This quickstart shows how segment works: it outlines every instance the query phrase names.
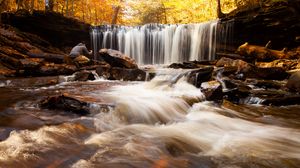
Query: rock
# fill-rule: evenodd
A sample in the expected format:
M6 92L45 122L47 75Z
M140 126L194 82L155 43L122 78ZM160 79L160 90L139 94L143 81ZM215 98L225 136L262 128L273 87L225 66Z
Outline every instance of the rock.
M203 68L191 71L187 76L187 81L192 84L196 86L198 88L200 87L202 82L204 82L208 81L212 78L212 74L214 69L213 67L205 67L207 68Z
M39 58L25 58L27 59L22 59L20 60L21 66L22 69L33 70L35 70L39 68L42 64L44 60Z
M117 67L121 68L134 69L138 68L138 67L134 60L120 52L115 50L109 49L101 49L99 52L101 58L106 62L112 66L110 67Z
M70 112L81 115L86 115L90 113L89 110L89 104L85 102L83 102L67 95L62 95L58 96L52 96L42 100L40 103L40 107L43 108L54 110L63 110L67 112Z
M76 72L74 75L74 80L77 81L83 81L94 80L96 79L93 73L94 72L88 71L78 71L80 72Z
M249 63L246 62L242 60L238 59L237 60L229 58L223 57L217 61L215 66L220 67L239 67L239 69L243 69L241 68L249 66Z
M0 52L4 54L12 57L18 59L24 59L28 57L28 56L25 55L12 48L8 46L0 46Z
M52 45L61 49L68 46L71 47L75 46L79 41L85 41L89 47L90 37L90 25L69 17L65 17L58 13L53 12L37 11L32 11L32 13L24 10L20 10L17 12L8 12L2 13L2 23L11 25L17 28L22 31L31 33L39 36L45 40L51 43Z
M96 73L100 76L106 79L110 79L111 75L111 71L110 73L111 67L109 66L100 66L96 68Z
M114 80L134 81L145 81L146 77L146 72L142 70L138 69L127 69L115 67L114 67L110 69L110 73L111 75L109 79Z
M112 68L103 66L105 67L99 67L95 70L98 75L110 80L116 80L133 81L145 81L146 79L146 72L140 69L130 69L115 67Z
M81 55L77 57L72 61L76 64L74 65L78 65L79 67L88 66L92 64L93 62L88 58L85 56Z
M200 68L206 65L215 65L216 63L216 61L191 61L187 62L179 63L174 63L168 66L168 68L179 69L193 69Z
M280 82L272 80L263 80L251 79L247 79L245 82L248 84L254 85L256 87L266 89L281 89L283 86L284 85Z
M273 98L269 98L265 99L262 103L264 105L281 106L293 105L297 105L300 104L300 95L288 95L284 96L281 96Z
M293 73L288 80L287 85L286 83L286 87L292 91L295 91L300 92L300 71Z
M77 69L76 66L72 65L60 64L46 64L42 66L35 72L32 72L31 75L34 76L47 76L64 75L70 75L74 73Z
M254 67L250 69L244 69L239 72L244 74L246 78L254 78L258 79L273 80L282 80L287 79L290 75L283 69L279 67L264 68L260 68Z
M275 60L271 62L256 62L255 64L257 67L264 68L279 67L285 70L286 71L294 69L297 69L297 64L298 66L299 62L300 61L296 60L280 59L279 60Z
M222 85L217 81L208 81L210 82L205 82L201 84L201 92L204 94L207 101L218 101L222 100L224 95L222 89Z
M17 70L20 69L21 65L20 61L18 59L8 56L4 54L0 53L0 63L6 67L13 70Z
M232 102L236 103L240 103L240 100L245 98L249 96L250 94L251 88L245 84L246 83L236 81L229 79L224 79L223 82L225 86L222 86L226 88L222 88L224 97L223 98Z

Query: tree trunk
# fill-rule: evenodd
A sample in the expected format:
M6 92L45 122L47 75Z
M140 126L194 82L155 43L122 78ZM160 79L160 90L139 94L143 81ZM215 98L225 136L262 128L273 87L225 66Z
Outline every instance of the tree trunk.
M66 16L70 15L69 14L69 6L68 8L69 4L69 2L70 1L66 0Z
M71 6L72 4L71 9L72 7L71 11L71 15L74 16L74 0L72 0L72 2Z
M1 14L3 10L3 5L5 0L0 0L0 25L1 23Z
M31 0L31 7L30 8L32 9L30 9L32 13L34 9L34 4L35 0Z
M115 8L114 6L114 11L111 24L113 25L117 23L117 20L119 12L121 7L120 6L116 6Z
M217 0L217 16L218 18L222 18L226 15L222 12L220 0Z
M54 5L54 0L48 0L48 4L44 4L46 5L45 8L46 6L46 11L53 11Z

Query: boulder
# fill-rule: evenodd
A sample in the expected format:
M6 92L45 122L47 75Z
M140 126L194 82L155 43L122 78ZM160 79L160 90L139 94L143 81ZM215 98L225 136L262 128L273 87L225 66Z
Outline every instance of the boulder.
M146 77L146 72L140 69L127 69L115 67L114 67L110 69L110 73L111 75L109 79L114 80L134 81L145 81Z
M93 73L94 72L88 71L78 71L80 72L76 72L74 75L74 81L83 81L94 80L96 79Z
M40 101L40 107L43 108L53 110L62 110L68 112L70 112L81 115L86 115L90 113L89 110L89 105L87 102L83 102L79 100L64 94L59 96L54 96L48 97Z
M208 81L212 78L212 74L214 69L213 67L206 67L204 68L203 68L191 71L187 76L187 81L192 84L196 86L198 88L200 87L202 83Z
M146 79L146 72L140 69L130 69L115 67L109 68L111 67L101 67L103 66L96 68L96 72L98 75L110 80L116 80L133 81L145 81Z
M218 101L222 100L224 95L222 89L222 85L217 81L211 81L207 82L203 82L201 85L201 92L204 94L207 101Z
M286 83L286 87L292 91L295 91L300 92L300 71L293 73L288 80L287 85Z
M101 58L106 62L112 67L117 67L121 68L134 69L138 68L138 67L134 60L120 52L115 50L109 49L101 49L99 52Z
M81 55L77 57L73 60L74 64L78 66L79 67L88 66L92 64L93 62L88 58L85 56Z

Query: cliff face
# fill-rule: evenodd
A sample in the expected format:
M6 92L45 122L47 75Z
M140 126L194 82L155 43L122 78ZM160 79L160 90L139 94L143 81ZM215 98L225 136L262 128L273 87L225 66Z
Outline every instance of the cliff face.
M238 10L234 11L221 19L221 23L225 24L229 21L234 21L234 29L233 33L234 38L232 48L236 48L242 44L246 42L252 44L264 46L270 41L273 43L271 48L276 49L281 49L285 47L292 48L300 46L300 1L298 0L284 2L275 3L270 6L266 7L259 7L249 10Z
M89 30L91 25L81 22L74 19L65 17L60 14L51 12L38 11L34 11L32 14L27 11L21 10L15 13L2 13L1 18L2 16L2 23L10 25L24 32L35 34L39 36L45 40L49 42L54 46L58 48L65 48L72 47L78 43L83 41L89 46L90 41Z

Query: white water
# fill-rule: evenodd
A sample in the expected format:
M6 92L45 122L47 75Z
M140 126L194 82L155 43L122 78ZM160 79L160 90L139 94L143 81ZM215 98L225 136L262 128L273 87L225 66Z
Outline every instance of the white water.
M150 24L139 27L113 26L102 26L97 28L93 28L91 32L91 37L93 45L93 50L97 51L101 48L109 48L118 50L135 59L138 64L168 64L176 62L190 61L199 60L197 61L208 60L215 60L218 37L220 42L225 43L233 35L228 27L232 27L232 23L226 24L218 29L218 20L214 21L196 24L176 25L172 25Z
M185 70L168 70L158 72L157 76L150 82L132 83L122 86L115 86L105 92L96 90L92 92L84 94L99 98L105 97L114 103L115 108L107 112L100 112L90 116L74 118L63 124L49 126L45 125L35 130L26 130L12 131L7 139L0 142L0 167L72 167L76 168L89 167L158 167L166 164L170 167L280 167L296 167L300 161L300 129L260 123L238 117L239 112L217 106L209 102L205 102L202 93L192 85L186 82L184 76L174 84L174 79Z

